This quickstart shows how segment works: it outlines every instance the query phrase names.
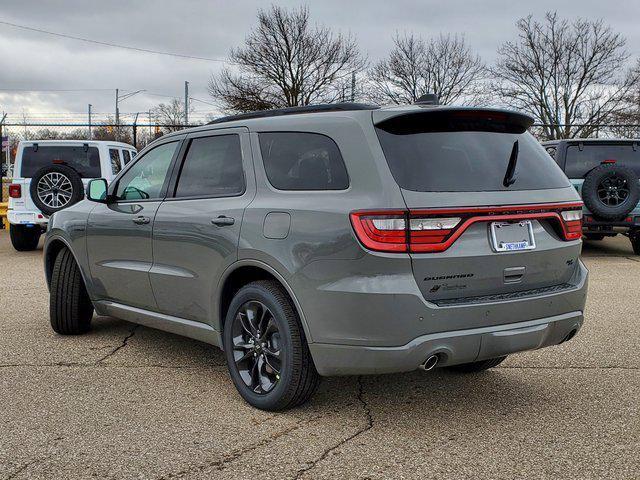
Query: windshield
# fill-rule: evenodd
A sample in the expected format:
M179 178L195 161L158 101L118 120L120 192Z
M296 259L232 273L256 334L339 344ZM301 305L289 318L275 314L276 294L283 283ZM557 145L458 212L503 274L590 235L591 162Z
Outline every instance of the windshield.
M417 191L446 191L457 192L480 191L521 190L561 188L569 186L569 182L561 170L532 135L522 126L482 117L474 118L467 112L463 117L436 115L423 115L386 121L376 127L377 134L393 176L402 189ZM515 142L518 146L517 160L511 182L504 183Z
M77 146L33 146L25 147L22 154L21 173L22 178L32 178L37 171L42 168L53 165L65 165L70 167L77 171L80 176L84 178L99 178L101 175L99 153L97 147L87 147L81 145Z

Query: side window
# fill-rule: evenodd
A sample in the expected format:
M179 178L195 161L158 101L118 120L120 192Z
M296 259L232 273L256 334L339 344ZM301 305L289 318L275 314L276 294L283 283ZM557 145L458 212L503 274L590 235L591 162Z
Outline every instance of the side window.
M131 151L131 157L132 159L136 157L137 155L137 151Z
M143 156L126 172L122 176L118 183L115 194L117 200L127 200L156 199L160 197L170 164L179 142L171 142L156 147L148 152Z
M131 160L130 151L128 150L122 150L124 165L128 164Z
M114 175L116 175L121 171L122 167L122 165L120 159L119 150L117 149L113 149L109 148L109 153L112 171Z
M191 140L178 180L175 197L204 196L228 196L241 195L245 189L245 184L242 163L242 157L239 136L234 134L197 138Z
M311 133L289 132L259 133L261 152L266 173L269 181L273 187L282 190L342 190L348 188L349 180L345 165L337 145L332 139L324 135Z

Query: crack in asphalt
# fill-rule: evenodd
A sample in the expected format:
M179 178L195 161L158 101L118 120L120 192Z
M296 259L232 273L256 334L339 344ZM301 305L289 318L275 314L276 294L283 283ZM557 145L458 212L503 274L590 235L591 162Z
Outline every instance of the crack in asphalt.
M337 444L325 450L320 456L305 467L297 471L294 480L298 480L306 473L312 470L321 462L328 457L331 453L362 434L372 429L374 425L374 422L370 407L364 396L364 385L362 381L362 376L358 376L358 388L357 399L362 405L366 420L366 424L361 428Z
M30 466L32 465L40 462L47 459L49 457L45 457L41 458L38 458L30 461L22 465L15 470L7 476L3 478L6 480L9 480L14 478L19 474L25 470Z
M282 437L328 415L323 413L296 423L289 427L266 437L246 447L236 449L219 459L185 469L178 472L159 477L158 480L177 479L196 472L203 472L207 470L212 469L219 472L227 468L228 465L242 456L268 444ZM335 409L330 413L336 413Z
M95 364L100 364L100 363L114 355L121 349L125 347L128 343L129 339L133 337L140 325L135 324L129 333L123 340L121 344L117 346L110 352L98 360Z

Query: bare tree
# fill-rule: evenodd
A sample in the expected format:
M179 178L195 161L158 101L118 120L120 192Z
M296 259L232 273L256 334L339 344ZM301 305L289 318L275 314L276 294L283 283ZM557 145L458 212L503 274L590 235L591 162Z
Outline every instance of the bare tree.
M479 56L473 54L464 37L455 35L441 35L426 42L413 34L394 37L394 46L388 57L374 65L369 72L372 99L380 103L392 103L399 104L412 103L426 93L436 93L443 104L459 103L468 104L479 103L482 91L481 81L484 75L485 68Z
M162 103L151 109L151 115L154 122L162 126L162 129L166 132L171 132L181 130L184 126L184 104L182 100L175 98L166 104ZM191 114L193 110L190 105L189 109Z
M578 19L572 22L558 18L557 13L547 13L543 22L536 21L530 16L519 20L517 24L519 35L517 40L503 44L498 50L499 58L492 72L498 81L497 92L508 105L533 113L542 125L542 136L547 139L581 137L587 137L598 131L597 125L605 123L622 108L623 101L638 78L638 72L634 70L624 71L629 56L625 48L626 40L601 21Z
M209 85L209 92L225 112L243 112L273 108L304 105L321 102L331 102L338 98L340 93L337 87L342 79L364 68L365 62L361 57L355 41L352 37L334 33L327 27L310 24L308 8L289 10L273 5L269 10L259 10L257 27L249 33L242 47L233 49L230 54L230 60L236 66L233 70L226 68L217 76L212 76Z
M612 120L614 124L608 129L616 136L631 138L640 138L640 59L635 66L638 73L638 80L629 91L623 100L621 109L612 115Z

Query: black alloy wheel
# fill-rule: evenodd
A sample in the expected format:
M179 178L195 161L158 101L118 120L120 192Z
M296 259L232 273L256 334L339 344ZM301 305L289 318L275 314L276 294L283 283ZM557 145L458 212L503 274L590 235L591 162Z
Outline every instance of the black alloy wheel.
M282 366L281 355L282 344L281 335L273 314L265 304L256 300L250 300L242 305L234 318L232 328L233 357L239 374L245 385L251 389L254 393L263 395L272 391L279 381Z

